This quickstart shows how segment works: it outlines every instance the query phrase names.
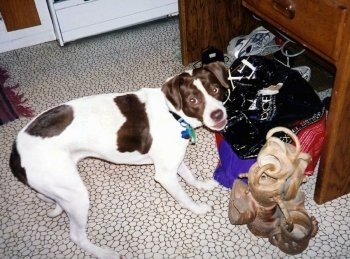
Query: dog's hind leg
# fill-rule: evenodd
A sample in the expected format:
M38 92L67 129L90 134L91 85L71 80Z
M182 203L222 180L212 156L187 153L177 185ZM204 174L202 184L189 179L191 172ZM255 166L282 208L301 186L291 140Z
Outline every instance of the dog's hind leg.
M93 254L99 258L107 259L116 258L120 258L118 253L114 251L107 249L102 248L97 246L93 244L88 240L86 231L88 214L89 204L88 195L84 185L84 192L75 193L74 197L73 197L68 201L62 201L61 205L68 215L70 222L70 236L73 242L74 242L80 247L88 252Z
M178 173L185 181L188 185L196 187L198 189L208 190L212 190L213 189L219 185L214 179L209 179L205 181L201 181L195 178L195 177L190 170L186 165L183 161L178 168Z
M107 259L114 258L120 258L118 254L114 251L96 246L89 241L87 236L86 229L88 220L89 200L89 194L73 162L68 158L61 157L57 164L61 164L59 168L51 169L49 173L42 171L40 173L36 172L36 177L40 177L40 181L36 181L32 178L32 184L34 189L45 195L45 199L52 199L66 212L69 218L70 228L70 238L77 246L99 258ZM57 155L54 159L58 160Z

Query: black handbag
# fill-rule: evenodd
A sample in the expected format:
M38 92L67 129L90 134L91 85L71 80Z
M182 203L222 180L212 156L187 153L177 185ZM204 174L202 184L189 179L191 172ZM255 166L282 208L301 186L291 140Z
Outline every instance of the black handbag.
M265 143L265 137L267 132L272 128L278 126L283 126L291 129L295 132L321 119L324 112L324 107L319 97L309 83L301 76L299 72L287 67L275 60L262 56L246 56L236 59L230 67L229 71L232 88L229 96L225 104L228 115L228 122L226 128L220 132L225 139L240 158L251 158L256 157L261 148ZM282 134L276 137L283 138L285 142L292 142L287 135Z

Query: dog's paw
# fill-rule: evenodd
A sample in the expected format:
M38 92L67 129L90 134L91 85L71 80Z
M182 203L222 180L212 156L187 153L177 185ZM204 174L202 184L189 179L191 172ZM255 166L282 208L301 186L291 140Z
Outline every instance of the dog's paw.
M210 180L200 181L199 180L196 186L198 189L207 190L212 190L218 186L219 184L218 182L212 179L208 179Z
M63 212L63 209L56 203L55 209L52 210L47 213L48 216L54 218L52 217L57 217L59 215Z
M196 206L191 208L190 210L194 213L200 215L206 214L206 213L211 211L212 210L211 206L210 206L207 204L196 204Z

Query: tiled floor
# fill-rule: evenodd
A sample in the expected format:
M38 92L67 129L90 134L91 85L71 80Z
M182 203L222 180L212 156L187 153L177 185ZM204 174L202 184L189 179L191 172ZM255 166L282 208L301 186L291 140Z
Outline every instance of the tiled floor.
M111 247L127 258L350 258L350 196L347 195L322 205L316 205L312 198L316 175L311 176L302 189L306 194L306 208L319 222L320 229L304 252L295 256L288 256L269 243L267 239L258 238L250 233L245 226L235 226L230 224L227 213L230 190L222 187L209 192L202 192L189 187L182 182L186 190L194 200L204 202L213 206L213 211L204 216L197 216L180 207L153 179L153 166L132 166L116 165L90 158L80 162L79 167L82 176L90 192L91 208L89 216L88 231L89 238L95 243L102 246ZM11 76L9 83L19 83L26 97L37 112L73 98L93 94L134 90L144 86L158 87L168 77L185 69L180 62L178 19L172 19L153 23L71 43L61 48L56 41L0 54L0 65L8 70ZM1 127L0 178L0 258L92 258L70 241L68 234L68 220L65 214L52 219L46 215L52 207L37 198L35 192L15 180L10 171L8 164L10 149L17 132L30 120L26 118L21 118ZM198 129L198 144L189 147L186 162L199 179L211 178L218 161L218 157L213 134L204 129Z

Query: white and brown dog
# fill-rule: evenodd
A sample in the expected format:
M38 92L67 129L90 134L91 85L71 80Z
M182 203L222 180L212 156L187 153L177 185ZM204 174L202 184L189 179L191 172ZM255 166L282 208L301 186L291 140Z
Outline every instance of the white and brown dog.
M216 62L199 68L185 72L168 79L161 88L143 88L138 91L120 94L116 93L98 95L77 99L55 107L40 114L20 131L14 144L10 159L10 166L14 175L21 181L36 190L40 199L57 203L55 209L47 215L53 217L58 215L64 210L70 219L70 237L78 246L100 258L119 258L116 252L96 246L88 240L86 230L89 205L88 191L79 175L76 164L80 160L86 157L94 157L120 164L155 164L155 180L159 183L184 207L198 214L206 213L212 209L208 205L195 203L184 191L177 179L177 173L190 185L200 189L211 190L217 185L214 180L198 181L183 162L192 129L203 125L213 130L221 130L226 126L227 116L222 102L226 91L229 86L227 70L222 63Z

